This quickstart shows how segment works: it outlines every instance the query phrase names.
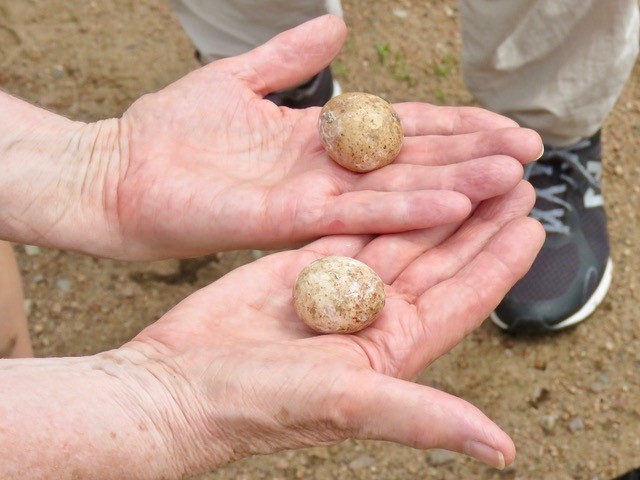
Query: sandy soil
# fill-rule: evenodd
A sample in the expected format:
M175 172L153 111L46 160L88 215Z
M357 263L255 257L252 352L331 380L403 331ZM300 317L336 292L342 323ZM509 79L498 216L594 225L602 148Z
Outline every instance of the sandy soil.
M640 464L640 333L636 325L640 290L639 246L640 164L640 101L637 96L640 71L637 67L605 129L605 186L615 269L613 286L602 307L590 319L572 330L552 337L529 340L505 336L488 322L421 376L420 381L459 396L477 405L512 435L519 450L515 465L500 473L467 458L441 451L424 452L381 442L348 441L340 445L246 459L207 475L203 479L406 479L410 478L457 479L608 479ZM100 2L80 0L19 1L0 0L0 88L75 119L89 121L118 115L141 94L159 89L195 67L192 46L162 0L115 0ZM230 269L252 259L252 252L235 252L186 261L129 264L80 256L62 251L17 247L26 293L32 336L38 356L72 356L92 353L119 346L191 292L212 281ZM468 104L474 101L461 81L459 17L455 0L410 1L406 0L346 0L343 5L351 34L334 68L345 90L364 90L384 96L393 101L418 100L442 104Z

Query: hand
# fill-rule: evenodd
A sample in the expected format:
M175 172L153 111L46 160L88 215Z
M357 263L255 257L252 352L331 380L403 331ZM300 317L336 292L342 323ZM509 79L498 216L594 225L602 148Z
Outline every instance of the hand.
M503 117L477 108L438 107L419 103L396 104L406 135L403 149L394 164L366 175L349 172L328 159L316 131L319 108L296 110L278 107L262 97L270 92L298 84L326 66L337 54L345 38L345 25L338 17L324 16L281 35L254 51L207 65L157 93L142 97L120 118L89 124L72 122L0 94L0 159L4 159L0 190L0 238L78 251L101 256L140 260L192 256L230 249L283 247L334 234L378 234L412 230L461 221L470 211L472 203L507 192L522 178L521 164L537 158L543 146L538 135Z
M534 160L543 148L537 133L516 128L514 121L476 108L439 108L424 104L397 105L407 136L403 150L393 166L365 175L349 172L333 163L325 153L317 131L319 108L295 110L277 107L262 97L269 92L296 85L327 65L339 51L345 36L345 26L339 18L328 15L283 34L250 53L211 64L195 72L158 93L137 101L123 116L121 144L126 145L121 171L125 172L118 182L117 216L123 244L132 249L140 245L134 256L184 256L236 248L276 248L335 234L384 233L412 230L459 221L470 213L470 203L509 191L521 177L521 170L513 158L523 162Z
M118 354L149 370L168 393L145 397L169 399L168 403L143 408L147 412L161 412L161 418L152 418L153 426L159 426L168 451L189 452L189 457L173 459L176 473L197 473L249 455L338 442L348 438L389 440L418 448L444 448L468 454L494 467L503 467L514 461L514 446L508 436L478 410L462 400L429 387L409 382L426 366L445 353L484 320L509 289L528 269L543 241L544 233L539 223L525 216L534 203L533 189L524 182L512 192L480 204L471 218L460 225L378 237L342 236L321 239L303 249L274 254L232 272L210 286L192 295L122 348ZM298 272L318 257L337 254L356 257L373 267L387 283L387 302L380 317L368 328L353 335L315 335L296 317L290 295ZM145 391L145 385L131 386L126 391ZM169 426L162 427L164 418L179 419Z
M274 254L240 268L189 297L121 348L89 357L7 360L0 362L0 382L12 387L0 389L0 450L14 452L0 457L0 477L9 479L54 478L181 478L209 470L248 455L339 442L348 438L389 440L417 448L444 448L464 453L499 468L514 461L514 445L507 435L473 406L451 395L408 381L479 325L529 267L545 236L540 224L525 216L535 202L532 188L524 182L506 195L482 202L464 224L382 236L338 236L323 238L300 250ZM369 328L352 335L315 335L297 318L292 306L292 288L299 271L315 258L336 254L356 257L372 266L387 283L387 303L379 318Z

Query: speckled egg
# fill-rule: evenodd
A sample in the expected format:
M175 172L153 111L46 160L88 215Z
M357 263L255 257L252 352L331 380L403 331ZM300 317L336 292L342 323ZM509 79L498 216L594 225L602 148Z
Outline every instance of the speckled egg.
M404 137L401 123L398 115L389 103L376 95L360 92L352 92L339 95L327 102L321 111L318 124L321 139L329 156L340 165L354 172L368 172L390 164L399 154Z
M294 307L299 317L312 329L321 333L353 333L363 329L373 322L384 306L385 302L385 291L383 281L369 266L353 258L337 256L330 256L314 261L303 269L297 279L293 292Z

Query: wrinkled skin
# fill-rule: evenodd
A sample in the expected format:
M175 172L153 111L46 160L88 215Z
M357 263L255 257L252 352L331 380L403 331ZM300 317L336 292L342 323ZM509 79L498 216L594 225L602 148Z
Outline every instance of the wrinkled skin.
M172 428L169 443L189 439L180 449L194 454L190 465L180 464L177 471L209 468L253 454L339 442L347 438L384 439L419 448L444 448L467 453L492 466L503 467L514 461L514 446L508 436L478 410L461 399L410 381L425 367L452 348L487 317L508 289L527 271L545 236L540 224L525 216L535 200L532 188L524 182L507 195L481 203L471 218L460 225L382 236L339 236L321 239L300 250L277 253L240 268L188 298L122 348L124 352L142 353L153 366L154 375L166 388L180 413L170 417L186 419L183 428ZM387 283L388 301L380 316L371 326L356 334L315 335L296 316L290 296L297 275L310 261L328 255L349 255L371 265Z
M298 84L328 64L341 47L346 33L344 23L337 17L325 16L284 33L250 53L216 62L195 71L158 92L141 97L121 117L90 124L70 121L0 93L0 128L6 122L8 133L4 175L0 180L0 198L9 213L0 212L0 237L23 243L48 246L113 258L140 260L195 256L229 249L252 248L267 249L300 244L328 234L380 234L419 229L462 221L470 212L472 203L505 193L515 186L522 176L521 164L537 159L543 146L538 135L499 115L471 107L438 107L422 103L395 104L406 134L402 150L393 164L369 174L352 173L332 162L321 144L317 127L320 108L290 110L263 99L265 93ZM25 144L27 152L14 148ZM29 175L29 184L20 180Z

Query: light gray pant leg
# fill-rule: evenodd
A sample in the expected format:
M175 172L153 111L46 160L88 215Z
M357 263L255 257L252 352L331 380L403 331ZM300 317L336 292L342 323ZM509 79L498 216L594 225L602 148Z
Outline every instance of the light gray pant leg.
M327 13L342 15L340 0L319 1L314 0L169 0L174 12L205 62L209 62L222 58L239 55L261 45L276 35L312 19Z
M537 130L547 145L566 146L591 135L601 128L607 115L611 112L630 74L638 53L638 39L639 21L637 0L460 0L463 42L463 75L468 88L482 106L512 118L522 125Z

